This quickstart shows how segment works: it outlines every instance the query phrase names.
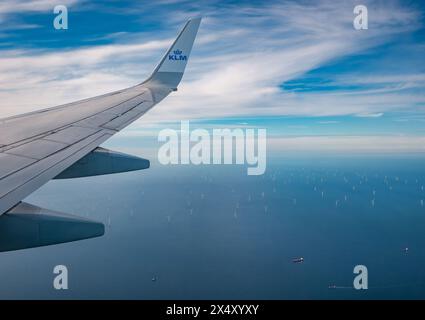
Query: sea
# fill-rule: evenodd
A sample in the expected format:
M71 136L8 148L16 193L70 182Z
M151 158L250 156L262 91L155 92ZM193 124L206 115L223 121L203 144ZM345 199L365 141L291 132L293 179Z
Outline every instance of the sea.
M269 155L266 172L258 176L248 176L245 165L162 165L153 160L148 170L102 176L67 180L52 180L24 201L43 207L100 221L105 224L105 234L97 238L44 247L0 253L0 299L425 299L425 156L418 154L338 154L298 153L286 154L282 152ZM53 285L56 276L53 272L56 265L65 265L68 271L68 290L56 290ZM354 285L357 274L353 271L358 265L366 267L366 289L356 289Z

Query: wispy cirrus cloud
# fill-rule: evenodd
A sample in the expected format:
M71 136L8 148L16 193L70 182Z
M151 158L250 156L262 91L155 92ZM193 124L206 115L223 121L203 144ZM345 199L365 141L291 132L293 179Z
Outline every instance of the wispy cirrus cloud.
M369 30L357 31L352 27L354 1L337 2L322 0L307 2L282 1L254 5L247 2L232 5L213 1L194 3L181 2L148 4L153 16L168 17L159 29L134 33L118 30L119 37L103 35L110 42L105 45L87 46L85 39L83 48L76 46L53 51L45 48L3 50L0 60L0 92L2 116L54 105L117 89L140 82L149 74L183 21L194 15L201 15L205 17L183 82L178 93L174 94L149 113L143 120L153 122L195 118L215 118L239 116L265 116L288 115L318 116L341 115L381 115L388 112L409 112L414 108L425 105L423 74L421 70L407 68L401 77L399 72L390 73L387 68L375 69L373 74L361 73L354 67L350 69L350 57L365 55L364 63L369 64L368 55L380 56L373 50L422 29L420 8L406 5L399 1L365 2L370 8ZM344 75L337 68L325 74L331 84L341 86L336 90L314 90L298 92L287 88L284 83L302 78L312 72L347 58ZM33 10L22 1L9 1L0 12L9 13L13 2L27 10ZM141 4L137 2L122 9L128 14L136 12ZM47 10L55 1L39 2L37 10ZM98 10L104 10L108 4L104 2ZM68 3L79 8L77 0ZM37 92L37 102L34 106L34 92ZM346 88L361 84L354 88Z
M41 12L52 11L56 5L62 5L71 6L76 4L81 3L86 0L2 0L0 3L0 16L4 16L10 14L21 14L27 12Z

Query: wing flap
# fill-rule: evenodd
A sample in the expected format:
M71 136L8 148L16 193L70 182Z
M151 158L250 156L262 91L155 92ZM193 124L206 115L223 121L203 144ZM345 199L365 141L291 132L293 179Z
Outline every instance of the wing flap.
M51 141L65 144L70 145L75 143L99 131L99 129L91 128L85 128L79 127L71 126L54 133L46 136L42 139Z
M102 127L115 130L119 128L124 124L128 122L133 119L137 119L138 117L143 111L133 109L127 112L121 116L117 118L116 118L109 122L103 125Z
M35 162L36 160L9 154L0 153L0 164L1 162L0 171L0 179L29 165Z
M4 153L25 157L40 160L67 147L67 144L41 139L26 143L17 147L8 150Z

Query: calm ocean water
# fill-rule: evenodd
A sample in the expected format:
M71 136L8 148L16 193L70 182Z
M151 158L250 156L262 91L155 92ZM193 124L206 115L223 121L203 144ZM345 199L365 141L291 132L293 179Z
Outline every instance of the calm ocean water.
M90 178L51 182L25 200L43 207L88 217L106 223L106 232L103 237L60 245L12 252L0 253L0 298L38 298L221 299L330 299L425 298L425 164L423 156L321 156L304 155L289 157L270 156L265 176L247 176L244 166L163 166L153 163L150 169L138 172ZM69 291L53 290L53 267L59 264L67 265L69 272ZM369 272L369 290L358 291L352 288L354 265L366 265ZM298 264L291 262L295 257L304 257L304 263ZM336 285L338 289L328 289L329 285Z

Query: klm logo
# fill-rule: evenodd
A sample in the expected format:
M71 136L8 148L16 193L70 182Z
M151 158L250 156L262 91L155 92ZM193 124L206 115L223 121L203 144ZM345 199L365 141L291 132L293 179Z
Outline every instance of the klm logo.
M185 61L187 60L187 56L182 54L182 51L178 49L174 51L173 50L173 54L169 54L169 60L180 61Z

